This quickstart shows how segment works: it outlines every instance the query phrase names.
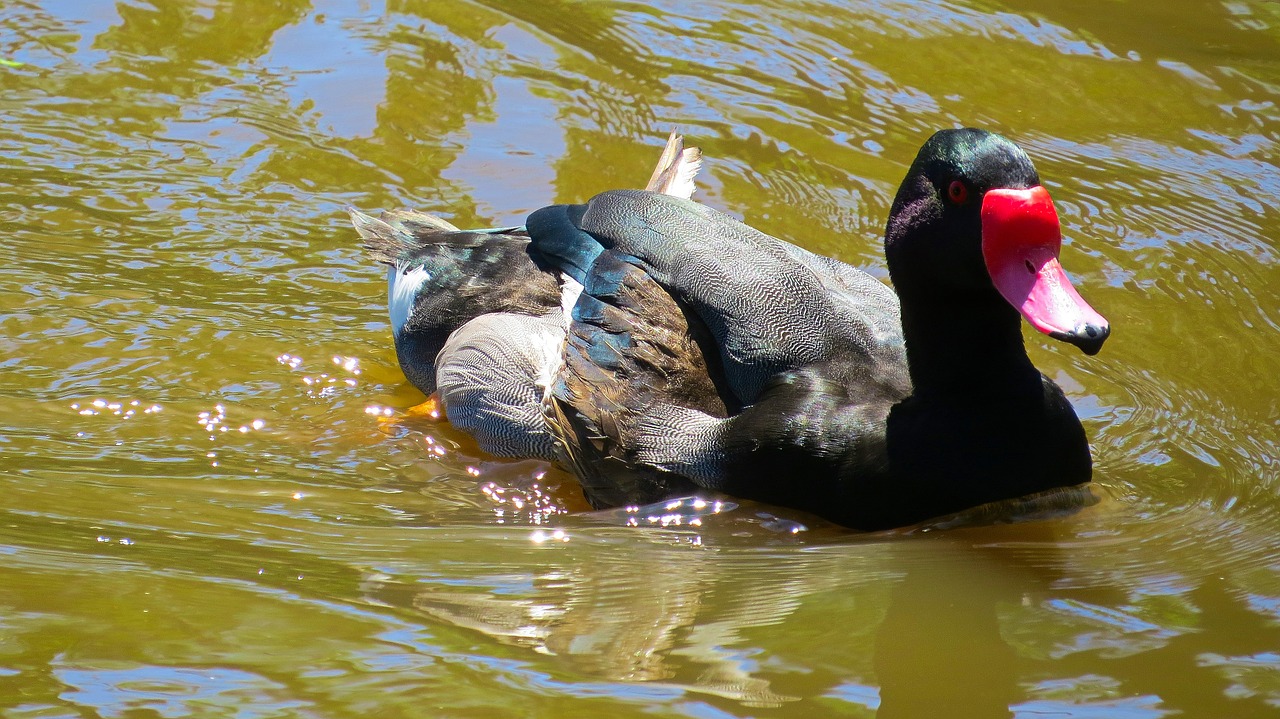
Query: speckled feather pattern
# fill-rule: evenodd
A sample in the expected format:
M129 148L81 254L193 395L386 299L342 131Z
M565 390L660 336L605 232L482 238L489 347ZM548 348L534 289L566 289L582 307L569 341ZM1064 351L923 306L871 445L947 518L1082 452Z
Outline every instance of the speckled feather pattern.
M537 262L528 251L528 234L516 228L467 232L438 217L410 210L386 211L378 219L349 207L352 220L373 260L388 265L390 313L399 361L408 380L425 393L439 392L450 422L473 435L483 449L495 455L565 459L564 453L554 451L554 439L545 415L553 381L561 369L566 333L581 287L577 280ZM673 130L646 188L687 198L695 191L694 178L702 164L701 151L684 146L683 138Z
M882 397L897 399L909 392L895 294L880 282L853 267L777 240L696 203L642 192L622 191L600 194L585 206L549 208L530 218L534 252L569 258L564 265L576 272L586 264L584 292L574 311L565 354L565 367L555 389L558 429L590 499L599 505L651 501L689 481L714 489L727 470L725 442L732 441L733 413L759 399L781 373L807 366L821 366L840 397L862 392L869 403Z
M501 313L486 314L469 321L451 335L439 354L437 381L449 421L455 426L471 434L485 451L499 456L555 459L554 439L546 423L542 407L546 378L531 370L559 366L565 335L563 316L557 308L541 316Z
M636 191L617 191L601 194L587 204L579 227L609 249L637 258L642 269L697 313L721 345L727 382L743 405L754 401L769 378L782 371L826 360L842 359L837 380L863 379L860 374L896 363L870 361L878 357L904 358L896 295L885 285L852 267L772 238L708 207L686 200ZM901 378L885 376L882 380L895 383Z
M695 487L686 479L636 461L641 423L651 411L679 404L708 417L725 417L729 410L721 396L719 358L709 333L700 321L690 316L678 302L629 258L613 253L601 254L574 309L561 373L555 386L556 427L569 460L593 505L610 506L665 496ZM694 453L697 448L684 442L694 438L672 433L672 451Z

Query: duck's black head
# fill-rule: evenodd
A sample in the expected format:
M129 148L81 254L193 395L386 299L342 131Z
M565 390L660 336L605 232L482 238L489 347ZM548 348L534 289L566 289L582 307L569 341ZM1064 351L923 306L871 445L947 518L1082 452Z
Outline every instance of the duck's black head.
M910 302L926 306L912 309L925 312L929 303L985 304L978 300L1002 298L1040 331L1080 347L1087 354L1095 354L1109 334L1109 323L1080 298L1058 263L1061 235L1056 211L1029 158L1016 144L999 135L974 128L936 132L921 148L894 200L886 232L886 253L892 278L905 306Z

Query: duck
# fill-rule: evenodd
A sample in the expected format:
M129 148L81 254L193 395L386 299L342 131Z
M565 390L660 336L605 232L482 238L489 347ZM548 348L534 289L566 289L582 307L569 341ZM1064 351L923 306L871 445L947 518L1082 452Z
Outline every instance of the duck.
M893 198L883 243L892 287L850 265L765 234L688 197L647 190L608 190L581 204L554 205L532 212L518 236L529 259L521 277L548 277L539 305L558 329L559 347L545 346L527 425L540 431L540 450L575 473L589 502L597 508L644 504L685 493L709 491L803 511L850 528L871 531L905 526L986 504L1089 483L1093 461L1084 428L1061 388L1033 365L1026 352L1021 323L1094 356L1110 334L1110 324L1080 297L1060 264L1062 233L1055 207L1028 155L1014 142L988 130L965 128L939 131L925 141ZM499 338L509 353L525 340L510 332Z
M580 288L569 275L543 262L528 251L530 236L522 226L464 230L435 215L410 209L386 210L376 217L349 206L347 211L370 259L386 267L388 310L398 364L409 382L429 398L413 413L438 417L441 410L452 425L472 435L482 450L496 456L553 460L560 456L542 411L567 333L569 311L561 305L572 302ZM646 186L646 191L689 198L696 189L695 178L703 163L700 149L685 146L683 137L673 129Z

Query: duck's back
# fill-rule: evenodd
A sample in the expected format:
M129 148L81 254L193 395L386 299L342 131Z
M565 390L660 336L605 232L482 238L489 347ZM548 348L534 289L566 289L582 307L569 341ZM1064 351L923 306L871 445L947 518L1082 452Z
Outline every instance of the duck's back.
M573 310L563 367L554 390L557 429L590 499L598 505L656 501L691 478L706 487L725 466L716 455L724 419L756 401L778 376L795 369L819 365L840 396L861 395L878 404L907 395L909 388L896 296L882 283L855 268L778 240L697 203L640 192L620 191L601 194L585 205L545 208L528 219L532 253L581 280L585 289Z
M858 269L766 235L722 213L690 200L640 191L612 191L597 196L584 205L547 207L530 217L531 251L576 277L591 295L593 286L612 279L595 265L605 252L637 266L705 324L716 342L728 386L740 406L754 402L769 379L780 372L820 362L833 362L836 381L885 384L905 391L909 388L897 298L890 288Z

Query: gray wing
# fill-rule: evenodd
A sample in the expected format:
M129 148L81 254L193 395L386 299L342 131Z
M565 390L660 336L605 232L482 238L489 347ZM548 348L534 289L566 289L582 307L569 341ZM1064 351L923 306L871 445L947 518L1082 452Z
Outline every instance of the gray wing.
M613 191L596 196L585 207L578 226L608 249L636 258L642 267L673 296L692 307L719 342L728 383L741 402L748 405L758 397L769 378L780 372L822 362L835 374L832 379L850 384L874 382L906 386L905 361L897 296L887 286L853 267L773 238L710 208L688 200L638 191Z

